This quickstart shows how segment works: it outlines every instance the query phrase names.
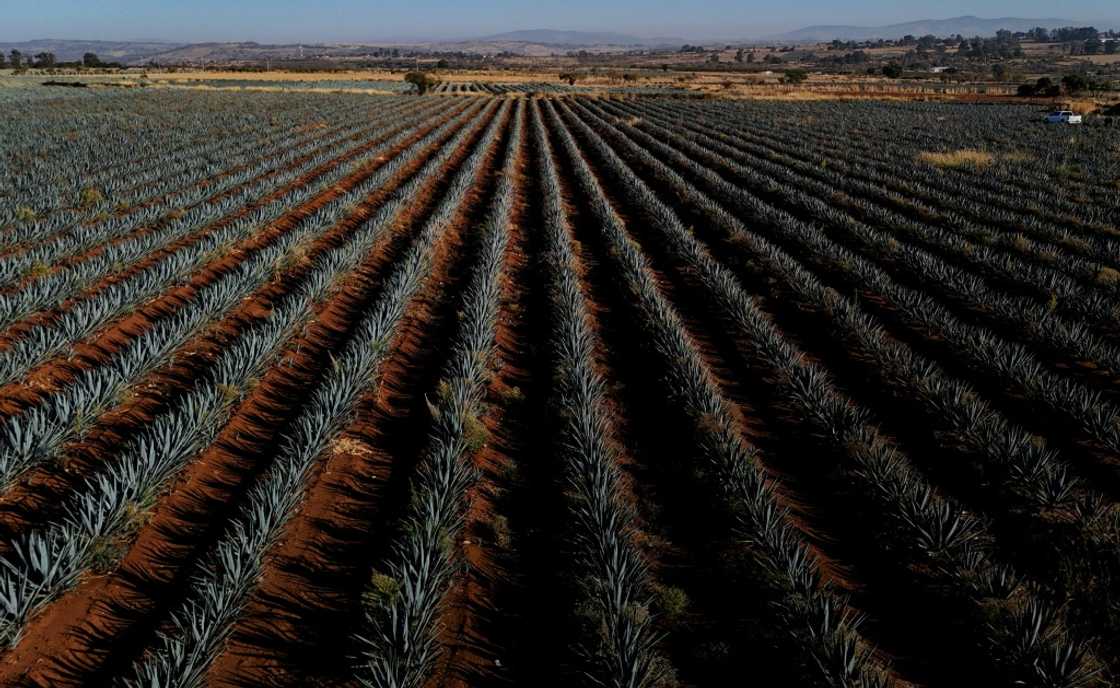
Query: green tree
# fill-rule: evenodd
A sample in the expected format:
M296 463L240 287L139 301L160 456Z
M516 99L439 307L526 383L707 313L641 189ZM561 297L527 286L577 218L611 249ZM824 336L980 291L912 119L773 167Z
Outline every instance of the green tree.
M889 78L900 78L903 74L903 70L902 66L896 63L891 63L884 66L882 70L883 75Z
M85 67L97 67L101 64L100 60L96 54L91 52L86 52L83 56L82 62Z
M1062 78L1061 84L1068 93L1074 94L1090 90L1093 86L1092 82L1084 76L1079 74L1070 74Z
M789 84L799 84L805 81L808 77L808 72L802 69L789 69L784 72L783 82Z
M405 81L416 86L418 93L422 95L432 88L438 82L426 73L417 71L407 72L404 78Z
M43 52L35 55L35 66L39 68L50 68L54 66L56 62L56 59L54 54L50 52Z
M12 69L19 69L22 67L23 57L21 51L14 49L10 53L10 61Z

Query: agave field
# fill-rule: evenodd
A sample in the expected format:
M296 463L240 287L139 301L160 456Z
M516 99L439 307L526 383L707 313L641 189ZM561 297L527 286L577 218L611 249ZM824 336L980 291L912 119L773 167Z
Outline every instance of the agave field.
M10 96L0 102L0 682L3 686L334 686L392 688L535 686L1105 687L1120 679L1120 147L1108 128L1048 128L1030 107L894 103L786 103L505 93L477 97L150 90Z

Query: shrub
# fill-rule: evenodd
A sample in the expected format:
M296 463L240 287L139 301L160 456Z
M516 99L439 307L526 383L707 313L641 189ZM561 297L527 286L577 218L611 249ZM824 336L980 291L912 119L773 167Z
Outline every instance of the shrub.
M489 439L489 431L481 420L474 414L469 414L465 416L463 423L464 429L464 440L469 450L473 452L477 452L483 448Z
M382 573L374 572L371 577L370 581L370 585L364 595L373 606L380 606L390 603L399 594L400 586L399 582L391 576Z
M903 74L903 70L902 66L896 63L890 63L882 68L883 75L889 78L900 78Z
M680 588L673 586L659 586L657 592L658 607L666 619L671 622L677 621L687 611L689 604L689 600L687 594Z
M416 87L419 94L423 95L439 82L426 73L417 71L407 72L404 78L406 82L412 84Z
M922 162L940 168L968 168L981 169L992 165L994 161L994 156L988 152L972 149L963 149L958 151L938 152L921 152L917 158Z
M28 223L33 222L38 218L34 210L26 206L22 206L16 209L15 216L17 220L22 223Z
M783 82L789 84L799 84L805 81L808 77L808 71L801 69L792 69L784 71Z
M87 187L82 190L79 197L79 205L83 208L89 208L104 201L104 195L99 189L92 187Z

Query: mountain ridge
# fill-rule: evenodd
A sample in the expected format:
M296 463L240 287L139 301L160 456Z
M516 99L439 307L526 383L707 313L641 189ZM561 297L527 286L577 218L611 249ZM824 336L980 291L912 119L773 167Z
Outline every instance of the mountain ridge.
M998 30L1027 31L1039 26L1049 29L1071 26L1085 26L1084 22L1066 19L1050 18L1021 18L1017 17L985 18L970 15L945 19L925 19L881 26L829 25L818 25L764 37L769 40L779 40L789 42L814 42L836 40L887 40L898 39L908 35L920 36L933 34L940 37L962 35L967 37L995 35Z

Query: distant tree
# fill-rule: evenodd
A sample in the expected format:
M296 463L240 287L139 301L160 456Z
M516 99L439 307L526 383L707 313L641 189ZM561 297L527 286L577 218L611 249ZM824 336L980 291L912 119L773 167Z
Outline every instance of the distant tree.
M1090 55L1099 54L1104 49L1104 43L1098 38L1095 37L1085 41L1084 48L1085 53Z
M1007 65L1001 62L992 65L991 69L993 77L996 81L1006 81L1010 75L1010 71Z
M1090 78L1080 74L1070 74L1063 77L1061 81L1061 85L1067 93L1074 94L1099 89L1099 85Z
M741 48L736 51L735 58L734 58L736 63L743 63L745 59L745 50Z
M417 71L412 71L405 74L404 80L408 83L412 84L416 87L419 94L423 95L434 86L438 82L426 73Z
M753 51L751 51L747 53L746 63L750 64L754 64L756 59Z
M21 51L14 49L10 53L10 61L12 69L21 69L23 62L23 57Z
M902 66L896 63L891 63L886 65L882 69L882 74L889 78L900 78L903 74L903 70Z
M661 63L661 68L663 72L668 72L670 68L670 65L666 63Z
M56 59L54 54L50 52L43 52L35 55L35 66L39 68L50 68L54 66L56 62Z
M1037 27L1027 32L1027 35L1031 40L1042 43L1049 43L1051 39L1049 30L1042 27Z
M799 84L805 81L808 77L808 71L801 69L789 69L784 72L783 82L787 84Z
M5 68L7 63L7 59L5 55L1 52L0 53L0 69L1 69Z
M573 71L569 71L558 74L560 79L567 82L569 86L573 86L580 80L584 78L584 74Z
M101 65L100 60L96 54L91 52L86 52L83 56L82 62L85 67L97 67Z
M707 61L710 63L720 63L720 55L718 51L714 52L709 56Z
M1115 39L1111 39L1104 44L1104 50L1105 54L1112 55L1116 54L1120 49L1120 40Z
M445 59L440 59L436 64L436 68L441 69L446 69L450 67L449 62Z

